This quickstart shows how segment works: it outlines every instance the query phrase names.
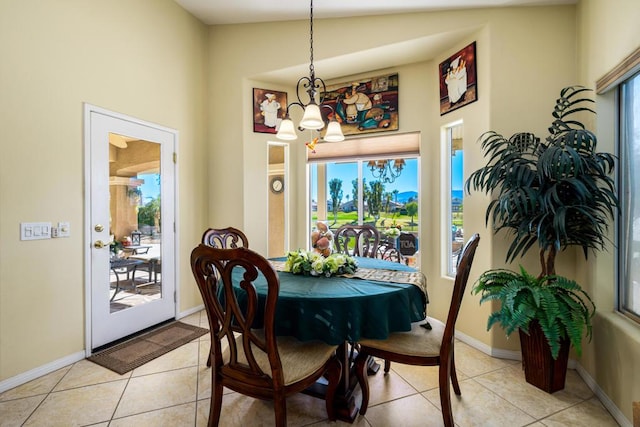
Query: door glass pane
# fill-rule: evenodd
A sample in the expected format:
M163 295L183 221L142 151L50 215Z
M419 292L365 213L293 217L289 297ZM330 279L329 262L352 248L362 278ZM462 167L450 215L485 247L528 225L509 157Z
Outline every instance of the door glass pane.
M109 275L110 289L110 312L113 313L162 298L161 247L161 207L160 188L161 182L160 159L160 144L110 133L109 169L110 209L110 264Z

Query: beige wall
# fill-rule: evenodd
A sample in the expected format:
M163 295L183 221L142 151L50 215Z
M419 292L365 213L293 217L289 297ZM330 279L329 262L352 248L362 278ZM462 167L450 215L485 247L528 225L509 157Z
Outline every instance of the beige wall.
M188 255L206 223L206 134L207 28L170 0L88 2L83 0L46 1L0 1L0 128L2 132L0 166L0 380L5 380L84 350L85 307L83 258L84 178L83 103L88 103L179 130L179 226L180 311L202 304L191 277ZM56 223L65 220L71 223L71 238L23 242L19 240L19 222L48 221Z
M622 411L626 418L632 420L632 401L640 401L640 326L617 313L615 297L616 283L615 249L611 248L586 262L579 253L576 258L576 270L581 277L577 280L584 284L594 299L597 308L592 342L586 346L580 363L611 401ZM581 2L577 10L579 82L588 87L595 88L595 82L640 46L640 6L636 0L586 0ZM599 149L615 153L615 90L596 97L597 117L592 120L591 126L598 136Z
M482 160L476 139L484 132L492 128L508 135L519 129L543 133L550 120L554 101L563 86L576 80L576 34L574 6L549 8L516 8L326 20L314 21L316 73L322 78L322 61L390 44L437 35L445 35L454 29L471 29L472 33L438 54L433 60L375 70L364 69L361 73L327 80L327 84L347 81L352 78L398 71L400 84L400 132L421 132L422 174L420 188L423 202L441 198L441 126L463 118L465 125L466 174L482 165ZM211 83L211 138L214 143L211 154L213 181L225 184L210 187L210 200L229 200L243 194L243 203L212 205L209 212L211 224L243 226L254 248L266 253L265 217L262 213L269 194L253 190L267 187L266 163L264 146L270 135L252 133L252 88L257 87L288 91L290 100L295 98L294 78L288 87L253 78L308 63L308 39L298 36L308 30L302 22L278 22L253 25L231 25L214 27L210 34L210 47L213 79ZM479 101L443 116L439 114L438 63L475 39L478 55ZM429 313L437 318L445 319L453 281L441 275L441 218L439 204L422 202L421 207L421 266L428 276L431 301ZM308 233L305 165L305 146L300 140L291 145L292 247L306 247ZM483 224L486 196L475 194L465 201L465 211L483 214L465 217L465 231L479 231L483 238L472 276L503 262L506 246L501 237L494 240ZM485 325L491 306L478 306L477 297L467 297L459 322L460 331L487 345L509 350L519 350L517 336L507 341L499 327L487 333ZM384 28L385 37L361 37L373 28ZM536 38L522 28L530 27L536 21Z
M92 2L68 0L56 3L27 0L0 3L0 104L3 154L0 167L0 381L39 367L84 349L83 240L83 168L82 105L83 101L180 130L179 171L180 311L198 306L201 300L189 274L188 254L206 226L234 226L244 229L254 249L265 254L268 246L265 208L268 202L267 142L272 135L252 133L252 87L288 91L292 100L295 82L271 82L265 75L308 64L307 21L204 27L170 0ZM483 164L476 138L489 128L507 134L526 129L544 135L554 100L563 86L580 82L589 86L639 44L636 0L617 0L614 8L605 0L584 1L577 6L478 10L315 21L316 62L423 37L448 33L453 28L470 29L471 33L435 55L432 60L402 65L389 64L382 70L362 69L352 77L396 70L400 75L400 132L420 132L422 157L421 196L421 268L428 276L431 301L429 315L443 320L452 283L441 275L441 212L429 202L441 198L441 127L455 120L464 119L465 175ZM584 280L600 306L593 345L588 346L580 363L629 419L629 400L638 398L638 328L613 314L613 258L607 254L586 266L571 254L560 260L558 271ZM438 115L438 63L475 39L478 51L479 101L443 116ZM487 197L475 193L465 200L465 211L483 213L465 217L466 232L480 231L482 239L470 281L487 268L502 266L507 243L502 236L493 237L483 224ZM289 184L292 222L292 247L307 245L305 149L300 141L291 145ZM461 332L490 350L518 350L517 336L507 342L501 329L484 330L491 306L479 306L477 298L467 294L458 325ZM19 242L18 222L71 220L72 238L38 242ZM599 114L598 131L611 133L611 114ZM599 108L613 106L610 97L598 97ZM522 261L530 269L538 267L534 256ZM385 30L370 38L371 28ZM332 76L336 82L351 76Z

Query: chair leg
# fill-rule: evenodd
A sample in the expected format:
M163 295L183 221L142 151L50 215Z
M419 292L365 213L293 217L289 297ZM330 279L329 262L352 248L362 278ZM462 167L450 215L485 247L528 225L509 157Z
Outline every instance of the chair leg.
M217 427L219 424L221 413L222 406L223 388L222 384L218 381L215 380L215 374L216 373L212 372L212 387L210 408L208 424L208 427Z
M212 359L211 361L212 355L211 357L211 352L209 352L208 358L206 364L206 366L210 368L212 364Z
M332 359L332 362L327 371L325 376L328 381L328 385L326 391L325 398L327 414L330 421L337 421L337 415L335 409L335 397L337 389L341 382L342 372L342 365L337 357Z
M452 347L451 356L451 381L455 394L459 396L461 395L461 391L459 386L455 364L454 352Z
M454 424L452 411L450 393L450 374L451 376L449 361L442 361L439 367L439 390L444 424L447 427L454 427Z
M384 371L386 375L388 372L389 374L391 363L389 360L385 359Z
M286 427L287 423L286 408L286 398L282 392L276 392L274 396L275 423L276 427Z
M360 414L364 416L368 408L370 390L367 377L368 355L362 353L362 350L358 355L355 361L355 370L357 379L362 391L362 401L360 409Z

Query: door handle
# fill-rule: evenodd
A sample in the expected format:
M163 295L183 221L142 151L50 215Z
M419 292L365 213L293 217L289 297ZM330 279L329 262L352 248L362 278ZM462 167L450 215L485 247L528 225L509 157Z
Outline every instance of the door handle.
M96 241L95 241L93 246L97 249L99 249L103 248L107 246L103 241L99 240L98 240Z

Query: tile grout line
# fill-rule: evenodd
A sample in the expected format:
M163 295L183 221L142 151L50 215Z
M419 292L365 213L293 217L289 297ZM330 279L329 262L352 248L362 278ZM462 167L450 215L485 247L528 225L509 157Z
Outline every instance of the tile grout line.
M24 421L21 425L25 425L28 421L43 404L47 399L53 392L53 391L62 381L69 373L73 367L78 362L74 362L66 371L62 376L51 388L46 394L46 395L42 400L31 412L28 417L26 417Z

